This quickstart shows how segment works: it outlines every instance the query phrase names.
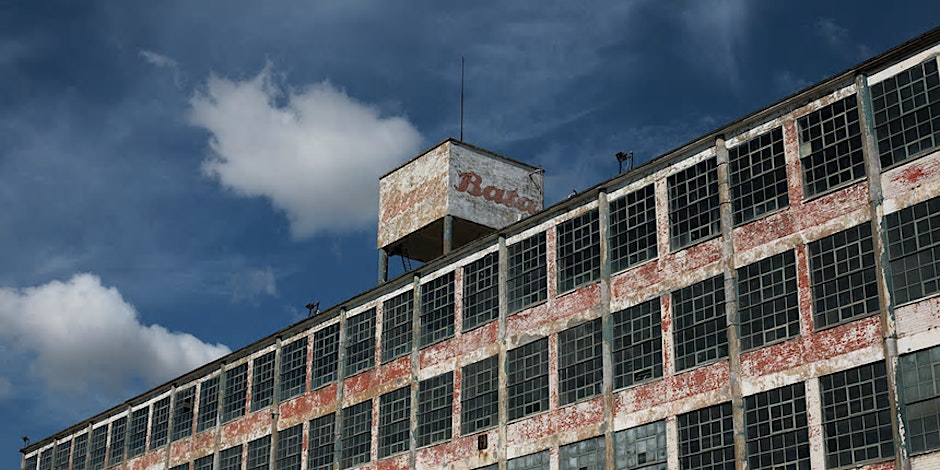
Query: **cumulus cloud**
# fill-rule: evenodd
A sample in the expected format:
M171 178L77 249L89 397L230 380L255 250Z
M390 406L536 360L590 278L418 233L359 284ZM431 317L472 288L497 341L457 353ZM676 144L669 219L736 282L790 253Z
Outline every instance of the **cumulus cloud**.
M383 117L378 109L356 100L326 81L298 90L289 90L276 84L269 65L250 80L238 81L215 76L210 77L204 90L191 99L190 122L210 132L211 155L203 162L203 172L241 196L267 198L276 209L283 211L289 220L292 234L296 238L304 238L320 232L335 232L358 228L375 223L377 211L378 177L418 151L421 135L403 116Z
M77 394L99 389L118 390L133 382L142 381L148 384L160 383L229 353L231 349L221 344L208 344L187 333L173 332L158 324L142 325L134 307L125 301L116 288L104 286L99 278L92 274L77 274L67 281L53 281L37 287L19 288L0 288L0 344L26 357L29 372L50 390Z

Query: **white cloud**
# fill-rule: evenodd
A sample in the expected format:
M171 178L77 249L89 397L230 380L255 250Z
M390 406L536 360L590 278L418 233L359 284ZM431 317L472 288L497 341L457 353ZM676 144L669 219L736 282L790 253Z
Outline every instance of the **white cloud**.
M183 86L183 76L180 68L177 62L173 59L164 55L148 50L141 49L139 52L139 56L152 65L159 68L163 68L171 70L173 74L174 83L178 89Z
M829 47L847 58L854 60L858 60L866 58L872 55L872 51L867 45L860 43L854 43L850 38L848 29L829 18L819 18L815 21L814 26L816 33L825 40Z
M740 79L739 62L739 50L745 42L748 13L748 2L744 0L711 0L692 2L693 7L683 12L682 17L691 40L688 57L700 63L731 82L735 87Z
M133 306L126 302L116 288L103 286L100 279L92 274L77 274L65 282L55 281L36 287L20 288L0 288L0 344L27 358L26 368L50 390L79 394L93 390L118 390L138 380L150 385L160 383L229 353L231 349L221 344L208 344L189 334L169 331L161 325L146 325L141 323Z
M270 267L238 271L232 274L229 281L232 292L232 300L237 302L245 299L250 300L255 300L259 295L277 296L276 281L274 270Z
M319 232L338 231L358 228L375 223L377 211L378 177L417 152L422 136L404 117L383 117L376 108L357 101L326 81L300 90L287 90L275 83L269 65L255 77L245 81L235 81L214 76L209 78L206 89L191 99L190 122L209 131L211 154L203 163L203 171L241 196L268 198L273 206L287 215L294 238L304 238Z

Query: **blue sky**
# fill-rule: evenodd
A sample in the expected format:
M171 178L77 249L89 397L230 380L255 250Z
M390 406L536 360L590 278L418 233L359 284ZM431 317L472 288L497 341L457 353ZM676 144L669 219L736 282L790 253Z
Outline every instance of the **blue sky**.
M303 318L308 300L331 306L376 284L377 177L437 141L458 134L460 57L467 57L465 141L546 168L546 199L549 204L616 174L615 152L631 149L643 161L937 26L940 2L748 2L743 0L566 2L269 1L35 2L0 1L0 329L0 460L5 468L18 465L22 434L39 439Z

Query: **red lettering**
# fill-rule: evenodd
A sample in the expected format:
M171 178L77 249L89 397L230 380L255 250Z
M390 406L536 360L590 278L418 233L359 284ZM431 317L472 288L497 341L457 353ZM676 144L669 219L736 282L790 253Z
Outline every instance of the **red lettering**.
M487 186L483 191L483 197L487 200L493 201L498 203L502 203L505 190L491 186Z
M465 172L458 175L461 179L460 184L453 187L458 191L465 192L473 196L481 196L483 193L480 184L482 180L481 176L472 172Z
M532 199L524 197L519 197L517 190L507 190L492 185L482 186L482 177L474 172L463 172L458 174L460 180L459 184L453 186L456 191L465 192L471 196L482 197L486 200L495 202L504 206L533 214L537 212L538 206L537 202Z

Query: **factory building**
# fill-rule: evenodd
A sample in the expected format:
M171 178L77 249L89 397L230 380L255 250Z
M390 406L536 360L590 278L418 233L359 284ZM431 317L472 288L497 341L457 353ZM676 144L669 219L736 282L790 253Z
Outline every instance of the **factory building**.
M542 208L542 172L537 168L449 139L384 176L380 181L379 282L376 287L23 449L23 470L80 470L433 469L577 469L940 468L940 29L936 29L550 207ZM396 279L386 279L389 256L404 256L424 263Z

